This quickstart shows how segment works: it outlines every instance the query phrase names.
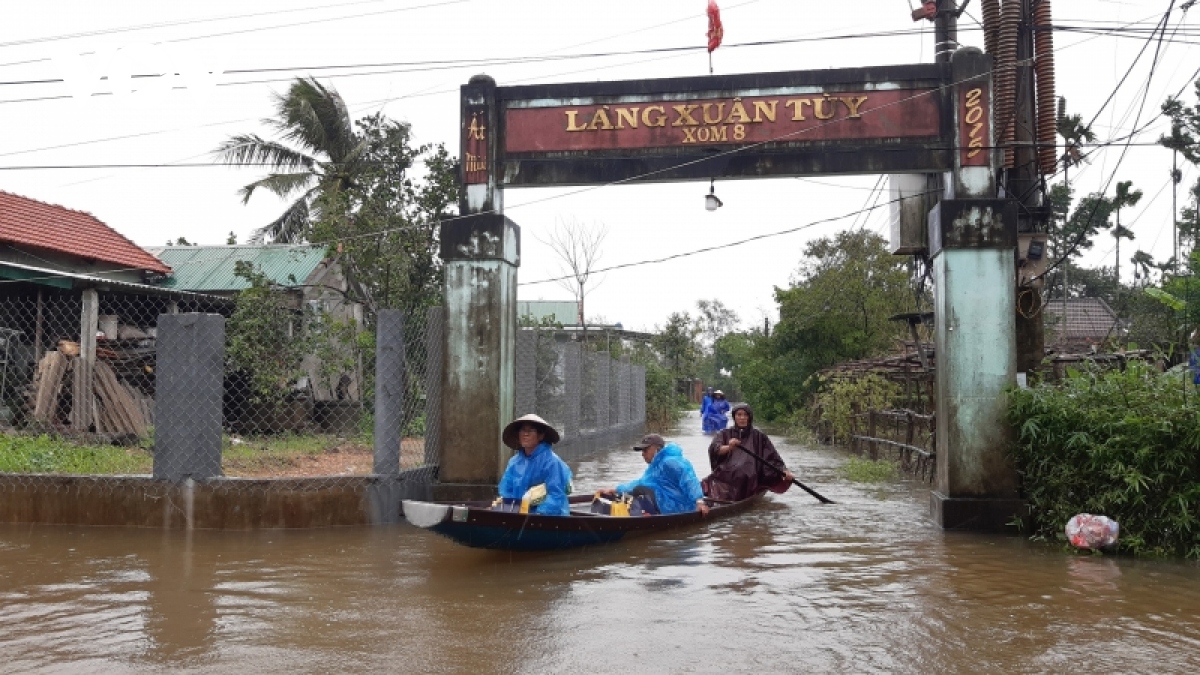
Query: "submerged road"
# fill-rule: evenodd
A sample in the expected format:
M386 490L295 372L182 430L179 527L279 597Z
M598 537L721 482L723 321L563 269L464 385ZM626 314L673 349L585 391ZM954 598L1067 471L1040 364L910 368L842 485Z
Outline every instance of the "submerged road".
M196 532L0 525L0 670L7 672L318 672L467 673L650 672L659 673L1019 673L1075 671L1189 673L1200 670L1200 567L1193 563L1082 556L1020 538L944 533L927 519L928 486L911 479L876 485L850 483L837 473L846 456L839 449L792 447L776 440L781 454L804 482L839 504L822 506L798 488L769 498L746 515L655 539L634 539L605 547L554 553L506 553L467 549L409 525L310 531ZM620 447L573 466L580 491L611 485L643 470L640 454ZM694 414L675 437L702 475L707 472L706 443Z

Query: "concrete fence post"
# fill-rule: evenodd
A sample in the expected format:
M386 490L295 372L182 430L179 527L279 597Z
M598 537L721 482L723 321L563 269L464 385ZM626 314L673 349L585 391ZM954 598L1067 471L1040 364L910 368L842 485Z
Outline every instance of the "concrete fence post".
M373 473L383 475L394 475L400 472L400 450L404 426L405 370L404 313L400 310L379 310L377 323L374 440L374 460Z
M187 478L202 479L223 475L221 466L222 444L222 412L224 384L225 320L220 314L159 314L156 352L155 437L153 467L153 478L181 481Z

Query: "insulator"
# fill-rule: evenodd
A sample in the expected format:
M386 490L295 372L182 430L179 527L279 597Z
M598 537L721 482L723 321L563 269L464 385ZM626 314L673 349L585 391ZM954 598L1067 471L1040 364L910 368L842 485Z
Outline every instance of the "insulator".
M999 37L1001 13L1000 6L1000 0L982 0L982 7L983 27L986 53L995 55Z
M1015 137L1015 109L1017 74L1016 56L1021 16L1021 0L1005 0L1002 10L993 74L995 103L994 110L995 136L1004 153L1003 166L1010 169L1014 166L1015 154L1012 143Z
M1037 89L1037 134L1039 169L1043 175L1053 174L1057 165L1056 130L1056 111L1055 76L1051 4L1050 0L1041 0L1034 11L1034 37L1035 70Z

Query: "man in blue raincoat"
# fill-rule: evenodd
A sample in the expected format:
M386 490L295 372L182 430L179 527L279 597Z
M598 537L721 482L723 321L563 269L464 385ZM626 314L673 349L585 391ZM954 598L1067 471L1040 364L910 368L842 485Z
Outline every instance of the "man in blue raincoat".
M509 461L498 487L500 497L513 500L522 500L529 493L533 495L528 512L540 515L569 515L568 495L572 478L570 468L553 452L552 445L560 440L560 434L540 416L530 414L513 421L503 431L502 437L504 444L517 451Z
M610 496L618 494L632 494L639 488L648 488L653 492L659 514L668 514L698 511L706 515L709 510L699 481L692 465L682 454L682 450L677 444L667 443L661 435L649 434L633 447L649 465L641 477L601 492Z

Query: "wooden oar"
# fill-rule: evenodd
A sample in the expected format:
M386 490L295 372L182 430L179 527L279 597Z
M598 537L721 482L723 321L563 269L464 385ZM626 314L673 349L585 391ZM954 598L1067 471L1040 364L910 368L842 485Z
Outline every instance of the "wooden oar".
M824 504L834 504L835 502L823 496L794 478L793 477L792 483L799 487ZM739 444L737 447L752 457L757 461L769 467L782 474L786 471L782 470L758 455Z

